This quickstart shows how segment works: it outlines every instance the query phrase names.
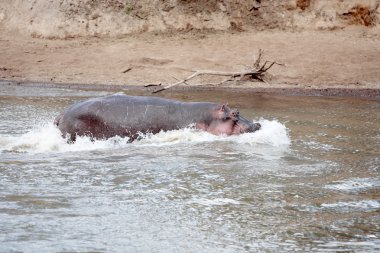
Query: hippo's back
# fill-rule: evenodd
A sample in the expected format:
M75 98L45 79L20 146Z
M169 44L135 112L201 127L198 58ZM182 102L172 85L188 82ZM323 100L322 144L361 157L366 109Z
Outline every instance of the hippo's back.
M76 103L67 109L57 121L57 125L64 135L69 134L72 140L75 135L89 135L98 138L108 138L116 135L133 137L139 132L150 132L155 133L161 130L168 130L183 127L180 123L181 121L181 103L176 101L157 97L131 96L121 94L117 94L108 96L90 99Z

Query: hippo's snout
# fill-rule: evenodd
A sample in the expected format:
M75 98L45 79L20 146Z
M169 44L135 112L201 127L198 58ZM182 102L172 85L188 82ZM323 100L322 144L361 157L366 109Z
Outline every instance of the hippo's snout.
M249 132L254 132L260 129L261 128L261 124L259 123L252 123L249 128L248 131Z
M249 122L248 124L246 123L247 124L242 124L241 127L241 132L244 133L251 133L256 131L260 129L261 128L261 124L259 123L253 123Z
M240 116L238 122L236 122L236 128L234 132L238 134L255 132L261 128L261 124L259 123L254 123L251 121L245 118Z

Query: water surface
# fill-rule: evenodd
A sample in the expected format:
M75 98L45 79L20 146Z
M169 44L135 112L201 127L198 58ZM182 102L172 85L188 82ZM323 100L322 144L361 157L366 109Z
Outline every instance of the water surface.
M159 95L187 101L201 101L228 102L231 107L238 107L243 115L261 123L263 127L260 131L233 137L214 136L191 128L146 136L141 140L129 144L126 139L116 137L109 140L91 142L87 137L79 138L75 144L68 144L51 122L67 106L82 99L113 93L109 91L92 91L0 85L0 252L71 252L75 251L120 252L256 252L311 251L376 252L380 250L380 101L350 98L287 97L238 93L208 92L164 93Z

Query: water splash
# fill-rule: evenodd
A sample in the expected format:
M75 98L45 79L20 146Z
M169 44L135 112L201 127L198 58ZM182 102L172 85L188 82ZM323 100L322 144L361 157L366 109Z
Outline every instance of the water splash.
M58 150L60 146L64 145L65 141L60 135L59 130L51 124L52 125L44 125L37 126L28 132L24 134L15 136L0 136L0 139L1 151L16 152L39 152L54 151Z
M368 199L364 199L357 201L342 201L330 203L323 203L319 205L291 205L290 207L294 208L295 210L307 212L333 212L338 213L361 212L369 212L378 211L380 208L380 202L376 200Z
M74 144L69 144L66 138L63 138L59 129L51 123L47 124L44 124L37 126L30 131L19 136L0 136L0 152L17 152L34 153L57 152L64 152L87 151L103 149L109 149L126 146L129 138L114 137L110 139L93 141L88 137L79 137Z
M346 213L347 212L369 212L379 210L380 206L380 202L376 200L363 200L359 201L353 201L343 202L329 203L325 203L321 204L321 209L324 210L340 212Z
M191 204L196 204L206 206L215 206L232 205L239 205L242 203L238 201L233 199L227 198L216 198L212 199L200 198L199 199L195 199L188 202Z
M61 134L58 128L51 123L45 123L36 126L27 133L15 136L0 136L0 152L16 152L34 153L57 152L70 152L125 148L135 145L139 146L144 145L160 146L175 145L183 143L187 143L191 145L206 142L230 142L249 145L266 145L270 147L289 146L290 140L286 126L277 121L261 120L262 129L253 133L248 133L236 136L217 136L190 127L178 130L167 131L163 131L157 134L145 134L141 135L141 139L132 143L128 142L129 138L122 138L117 136L106 140L97 140L93 141L88 137L78 137L75 143L69 144L66 139L62 138Z
M338 191L347 192L353 192L353 193L357 192L361 192L377 188L380 188L380 179L378 178L354 178L350 179L341 181L336 181L326 185L325 188Z
M234 136L235 141L241 144L248 144L252 145L259 144L263 144L275 147L279 147L282 146L287 147L291 144L291 140L289 136L288 130L285 125L275 120L270 121L270 120L261 119L259 122L262 126L260 130L253 133L249 133L237 136Z

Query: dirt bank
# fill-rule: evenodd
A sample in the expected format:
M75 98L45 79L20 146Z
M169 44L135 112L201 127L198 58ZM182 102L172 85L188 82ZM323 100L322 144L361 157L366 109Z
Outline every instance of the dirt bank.
M105 0L83 1L54 1L40 0L27 2L16 0L3 3L0 8L0 78L6 80L125 85L142 85L152 83L170 84L188 76L197 70L242 71L252 64L259 49L266 50L265 59L280 62L286 66L275 66L270 70L265 83L251 82L227 83L223 86L277 88L331 88L380 89L380 47L378 1L312 1L237 1L189 1L122 1ZM192 80L191 85L202 85L220 81L206 77ZM153 17L160 17L160 23Z
M47 0L36 0L30 1L18 0L2 1L0 8L0 26L10 31L17 31L24 34L42 38L71 38L87 36L97 36L116 37L131 34L150 32L186 32L194 30L231 31L241 31L253 29L259 31L275 29L282 30L333 30L345 28L352 25L370 27L379 34L379 0L153 0L59 0L55 1Z

